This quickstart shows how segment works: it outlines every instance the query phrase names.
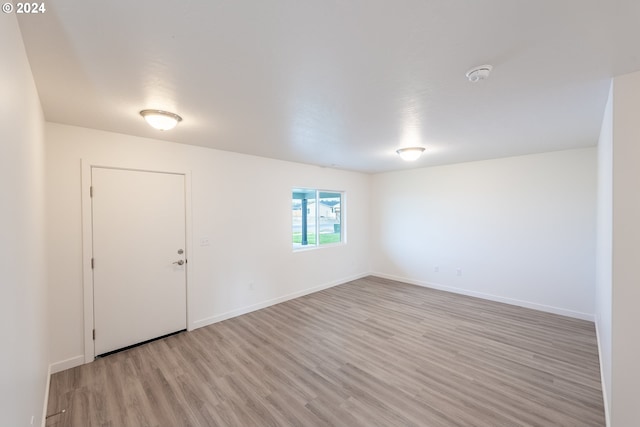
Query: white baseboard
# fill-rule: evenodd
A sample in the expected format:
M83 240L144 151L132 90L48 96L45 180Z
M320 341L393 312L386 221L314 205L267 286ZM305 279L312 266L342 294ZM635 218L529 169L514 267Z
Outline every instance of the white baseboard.
M84 355L79 355L74 357L57 362L51 363L48 367L47 377L43 407L41 425L41 427L45 427L46 423L46 419L48 407L48 401L50 389L51 376L56 373L68 369L84 364Z
M565 316L583 320L594 321L594 315L562 308L535 303L521 300L498 296L481 292L471 291L466 289L453 287L431 282L421 281L403 277L396 276L378 272L372 272L371 275L424 287L465 295L503 303L532 309L536 310Z
M606 384L604 376L604 372L602 360L602 354L603 350L601 346L601 342L599 328L597 318L595 322L596 336L597 340L599 361L601 381L601 385L603 397L603 401L605 414L606 427L611 427L610 419L608 399Z
M46 425L46 419L48 406L48 402L50 387L50 383L52 372L52 368L50 364L48 367L46 384L45 389L44 401L43 406L41 422L41 427L45 427Z
M259 303L233 310L217 315L198 320L191 323L189 330L193 330L248 313L277 304L296 298L336 286L370 275L370 273L362 273L337 280L282 296L264 301Z
M79 355L64 360L52 363L49 368L52 375L58 372L73 368L74 367L79 366L85 363L84 360L84 355Z

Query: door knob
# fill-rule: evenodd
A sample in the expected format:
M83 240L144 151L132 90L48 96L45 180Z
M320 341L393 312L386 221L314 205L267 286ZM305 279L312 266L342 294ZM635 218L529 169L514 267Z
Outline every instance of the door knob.
M175 262L173 262L173 264L177 264L177 265L181 266L185 263L184 262L183 260L179 260Z

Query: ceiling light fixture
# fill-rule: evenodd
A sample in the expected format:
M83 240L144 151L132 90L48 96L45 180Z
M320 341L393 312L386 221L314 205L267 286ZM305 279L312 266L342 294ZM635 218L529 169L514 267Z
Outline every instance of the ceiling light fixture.
M423 147L406 147L408 148L402 148L395 151L404 161L414 161L418 159L426 149Z
M173 129L182 119L179 115L170 112L159 110L148 109L140 111L140 115L145 119L148 124L154 128L162 131L167 130Z
M488 78L493 68L491 65L480 65L482 66L475 67L470 70L466 73L466 77L468 78L470 82L475 83Z

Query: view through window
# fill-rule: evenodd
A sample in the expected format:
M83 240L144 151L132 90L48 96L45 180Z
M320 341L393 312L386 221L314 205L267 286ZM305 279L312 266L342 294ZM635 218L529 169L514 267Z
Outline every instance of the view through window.
M342 192L298 188L292 190L292 240L294 250L322 245L343 243L342 213L344 196Z

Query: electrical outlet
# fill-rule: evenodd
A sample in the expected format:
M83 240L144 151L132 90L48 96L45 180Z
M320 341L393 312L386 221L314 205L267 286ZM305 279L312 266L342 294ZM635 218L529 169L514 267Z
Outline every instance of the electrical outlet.
M200 240L200 246L210 246L210 241L208 237L202 237Z
M456 271L457 276L462 276L462 270L461 268L457 268Z
M439 267L437 264L434 268L434 272L439 272Z
M254 282L250 282L249 285L249 290L253 291L254 289Z

